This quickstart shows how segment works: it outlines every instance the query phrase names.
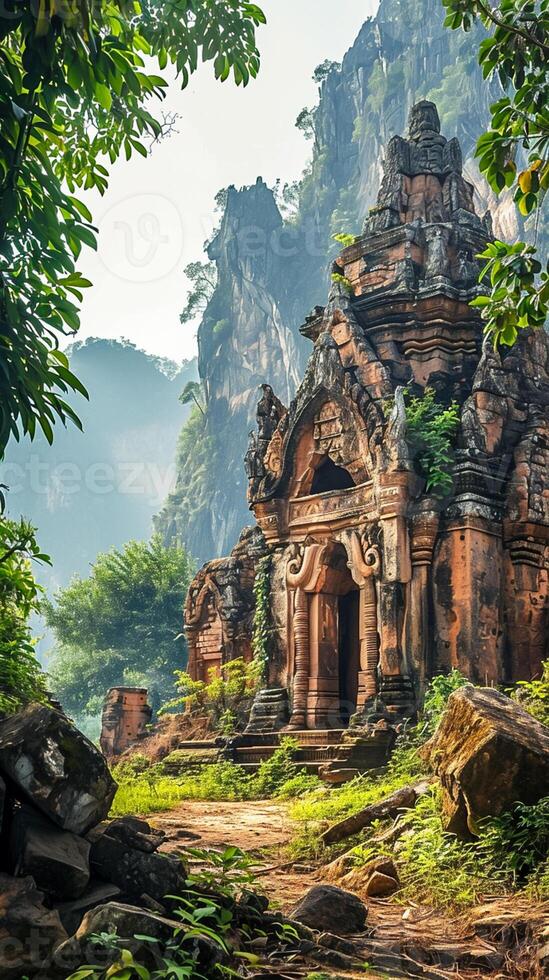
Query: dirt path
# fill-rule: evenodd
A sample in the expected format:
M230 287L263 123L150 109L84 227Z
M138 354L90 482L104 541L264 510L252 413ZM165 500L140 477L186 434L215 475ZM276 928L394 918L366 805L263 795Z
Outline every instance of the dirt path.
M508 947L499 943L511 925L536 920L549 921L549 902L536 907L524 900L518 909L516 896L510 896L470 911L469 915L453 918L430 909L416 907L404 908L395 902L367 898L369 927L374 947L398 954L398 961L408 977L422 974L415 956L423 963L444 963L446 967L426 967L426 977L458 980L482 980L530 976L536 980L540 974L509 970L503 967L508 957ZM286 914L310 887L322 879L322 870L299 863L289 863L286 847L292 836L292 826L285 804L269 801L212 803L188 800L169 812L152 815L149 821L168 835L162 850L174 852L187 846L218 850L234 844L258 858L258 879L273 906ZM480 933L473 925L473 918L484 922ZM372 980L381 974L372 971ZM414 968L410 973L408 964L413 964ZM394 976L390 971L383 976ZM344 973L349 978L356 974Z
M152 824L165 832L169 838L162 850L175 851L186 845L219 850L234 844L257 857L259 866L261 883L271 901L286 911L298 900L311 884L312 870L301 864L297 873L292 866L276 867L264 874L264 869L287 863L286 846L291 838L291 825L285 804L268 801L211 803L199 801L187 801L171 811L150 817Z

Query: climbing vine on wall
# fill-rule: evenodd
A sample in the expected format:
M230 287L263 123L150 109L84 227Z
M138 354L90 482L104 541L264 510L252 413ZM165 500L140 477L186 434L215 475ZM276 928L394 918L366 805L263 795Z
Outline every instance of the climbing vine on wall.
M255 660L260 668L261 673L260 677L261 681L265 681L267 677L267 666L273 643L273 627L270 608L271 581L272 559L271 555L265 555L258 563L255 576L254 585L255 608L253 628L252 646Z

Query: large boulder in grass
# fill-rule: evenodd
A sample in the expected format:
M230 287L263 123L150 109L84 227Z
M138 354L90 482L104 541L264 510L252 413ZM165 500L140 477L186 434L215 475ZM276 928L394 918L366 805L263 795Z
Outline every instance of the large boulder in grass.
M335 886L324 884L313 887L306 893L291 913L291 918L317 931L327 931L342 935L361 932L364 928L367 915L367 909L363 902L355 895Z
M0 773L8 778L22 797L27 799L63 829L81 835L105 818L108 813L117 787L110 773L104 757L92 743L60 712L48 706L34 704L0 722Z
M62 925L57 911L44 907L42 893L38 891L32 878L16 878L0 873L0 977L4 980L19 980L28 975L33 975L43 959L68 938Z
M463 837L476 833L480 818L501 814L517 801L530 805L549 794L549 729L534 718L516 702L496 690L465 685L450 696L446 710L434 735L423 749L423 754L439 777L443 788L443 806L446 829Z

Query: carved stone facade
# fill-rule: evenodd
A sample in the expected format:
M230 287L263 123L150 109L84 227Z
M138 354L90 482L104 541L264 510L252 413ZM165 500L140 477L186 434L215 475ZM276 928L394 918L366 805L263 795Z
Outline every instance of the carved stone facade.
M256 564L265 552L265 545L261 531L257 528L245 528L229 558L217 559L207 563L202 567L191 584L186 602L184 619L189 653L188 669L195 680L206 681L228 661L239 658L249 662L253 656L251 644L254 612L254 585Z
M394 137L387 147L385 170L377 204L365 222L363 235L339 255L327 307L316 307L300 331L315 344L302 382L287 409L266 385L258 407L258 432L251 435L246 461L250 505L272 556L271 610L276 647L269 665L268 688L288 691L291 706L290 729L332 728L369 719L386 720L413 709L431 675L456 667L476 682L499 683L535 676L549 648L549 342L544 331L523 331L514 349L497 351L483 337L482 321L468 303L479 293L477 256L491 236L490 217L475 214L472 186L463 178L459 143L441 136L437 110L431 102L420 102L411 110L408 138ZM442 499L429 492L408 444L404 388L420 397L428 386L444 406L457 401L461 415L452 461L453 490ZM194 648L205 630L194 584L187 605L186 621L195 629Z

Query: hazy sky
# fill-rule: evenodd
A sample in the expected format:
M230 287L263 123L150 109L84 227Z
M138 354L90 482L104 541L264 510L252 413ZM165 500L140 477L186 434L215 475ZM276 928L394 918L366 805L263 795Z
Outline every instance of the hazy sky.
M183 266L201 256L203 242L210 234L214 225L213 198L221 186L252 184L260 174L267 182L296 180L311 154L311 145L293 125L301 108L315 104L318 89L311 76L315 66L327 58L339 61L354 39L362 23L377 7L376 0L303 0L261 0L268 22L257 34L262 58L260 76L245 89L237 88L232 82L216 83L210 66L202 66L183 93L174 81L162 110L179 112L178 133L154 148L148 159L138 156L114 166L108 193L102 198L87 198L100 231L98 254L89 251L80 259L80 268L95 284L85 295L80 340L88 336L126 337L147 351L179 360L194 354L196 325L180 325L179 316L187 290Z

